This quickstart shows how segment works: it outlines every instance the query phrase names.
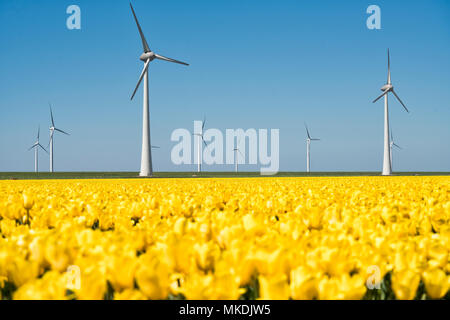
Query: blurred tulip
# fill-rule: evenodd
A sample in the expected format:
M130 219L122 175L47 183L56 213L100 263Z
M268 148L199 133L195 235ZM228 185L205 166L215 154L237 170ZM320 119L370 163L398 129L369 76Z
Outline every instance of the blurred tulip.
M275 275L268 277L263 276L259 276L260 295L260 299L265 300L285 300L289 299L290 293L289 287L286 275L282 274L283 275Z
M444 271L440 269L435 268L435 269L425 271L422 276L425 286L426 291L428 296L434 299L440 299L446 294L449 289L450 277L446 275Z
M397 299L404 300L410 300L414 299L420 280L420 275L413 271L408 269L400 271L394 271L392 277L392 288L394 292Z

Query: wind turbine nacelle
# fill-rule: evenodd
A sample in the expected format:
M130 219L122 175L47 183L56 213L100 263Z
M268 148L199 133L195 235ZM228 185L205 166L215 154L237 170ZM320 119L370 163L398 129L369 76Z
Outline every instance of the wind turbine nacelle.
M381 91L392 90L393 88L392 84L385 84L382 88L381 86Z
M140 57L140 60L145 62L145 60L146 62L149 58L151 62L155 57L155 54L152 52L145 52L147 53L143 53Z

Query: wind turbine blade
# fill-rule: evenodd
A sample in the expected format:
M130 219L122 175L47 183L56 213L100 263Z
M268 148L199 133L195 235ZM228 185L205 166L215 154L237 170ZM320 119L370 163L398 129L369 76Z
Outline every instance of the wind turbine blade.
M54 131L52 129L50 136L49 142L47 146L48 147L49 147L51 142L53 138Z
M51 120L53 128L54 126L54 121L53 117L51 104L49 103L50 110L51 116Z
M33 144L28 150L28 151L34 148L39 144L37 143Z
M40 144L38 144L38 147L42 148L48 155L48 151Z
M159 149L161 147L157 146L152 146L152 148Z
M388 78L387 83L390 84L391 84L391 80L390 67L390 58L389 47L387 53L388 51Z
M374 104L376 102L389 92L389 90L385 90L380 96L376 98L373 102Z
M206 117L205 115L202 123L202 132L203 132L206 122Z
M173 59L166 57L163 56L158 54L155 54L155 58L157 58L157 59L166 61L180 64L184 65L189 66L189 64L184 62Z
M62 130L56 128L53 130L55 130L64 134L69 135L71 134L65 132Z
M397 94L396 94L394 90L392 90L392 92L398 100L402 105L407 112L409 113L409 110L407 109L405 105L401 100Z
M398 148L399 149L403 149L401 147L394 143L392 144Z
M242 156L243 157L245 158L244 154L238 149L237 150Z
M146 59L148 60L146 61L143 69L140 76L136 86L134 90L130 100L132 100L133 99L140 84L144 76L146 71L147 71L150 61L150 59Z
M141 28L141 27L135 14L135 12L131 3L130 1L130 6L136 23L139 31L142 42L144 53L151 52L151 51L146 40Z
M40 131L40 126L38 126L38 132L37 137L37 141L39 141Z
M207 146L207 144L203 138L203 136L201 136L203 142L205 146L206 148Z
M314 138L309 139L312 141L320 141L320 139Z
M307 123L304 123L307 134L308 139L311 139L310 136L308 128L306 124Z

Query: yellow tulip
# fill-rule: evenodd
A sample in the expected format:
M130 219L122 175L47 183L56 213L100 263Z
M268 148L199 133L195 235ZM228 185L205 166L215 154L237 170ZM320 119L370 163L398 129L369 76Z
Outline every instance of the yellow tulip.
M319 294L319 299L324 300L357 300L361 299L364 295L366 291L364 279L362 276L358 275L351 276L347 274L343 274L342 276L329 278L325 276L319 282L318 288Z
M33 207L34 203L34 199L29 193L25 193L24 191L23 196L23 206L26 210L30 210Z
M186 228L187 222L187 220L183 217L181 217L177 219L174 225L174 233L178 236L182 236L184 233Z
M291 278L290 287L291 297L296 300L309 300L318 298L318 280L316 275L309 271L304 267L301 266L291 271L290 280Z
M442 268L448 265L449 254L448 249L441 245L432 245L434 246L430 247L427 253L428 259L428 266L431 268Z
M185 280L184 285L181 289L181 291L187 299L192 300L202 300L213 299L213 287L214 277L210 274L205 275L197 273L192 273L187 276Z
M241 295L247 290L239 287L239 278L232 274L226 273L228 274L216 274L214 277L213 284L214 290L207 299L223 300L238 300Z
M422 276L426 291L428 296L434 299L440 299L446 294L449 289L449 283L450 277L447 276L443 270L435 268L437 269L428 270L424 272Z
M52 269L62 272L65 271L70 264L72 259L70 255L70 251L65 247L63 241L52 238L50 238L45 247L44 252L45 259Z
M257 236L262 235L264 232L264 225L262 219L254 216L253 214L246 214L242 219L244 228L246 232L252 233L256 235Z
M40 279L36 279L27 283L19 288L13 295L13 299L18 300L65 300L68 298L66 295L65 281L64 276L57 272L53 271L49 271Z
M6 267L7 272L7 276L10 281L13 282L16 287L19 287L28 282L38 277L39 273L39 266L37 262L33 261L28 261L21 257L14 257L9 263Z
M86 271L81 269L81 274L80 285L78 289L76 287L73 291L75 292L77 299L82 300L102 300L104 297L107 290L107 282L105 276L101 272L93 270ZM129 290L128 288L124 291Z
M283 275L274 275L269 277L261 276L258 277L259 281L260 291L260 299L265 300L284 300L288 299L290 295L290 291L286 275L282 274Z
M163 264L155 257L145 255L140 257L140 262L136 274L136 281L139 288L142 293L149 299L155 300L168 298L170 281L167 265Z
M134 257L124 256L115 256L111 258L108 268L108 279L113 287L116 291L120 291L126 289L130 289L134 287L135 274L137 267L137 261Z
M419 285L420 279L420 275L413 271L408 269L400 271L394 271L392 277L392 288L397 299L404 300L411 300L415 297L417 289Z
M198 267L203 270L209 270L213 268L214 266L215 258L220 252L219 253L211 242L200 244L195 244L194 247L195 256L197 264Z

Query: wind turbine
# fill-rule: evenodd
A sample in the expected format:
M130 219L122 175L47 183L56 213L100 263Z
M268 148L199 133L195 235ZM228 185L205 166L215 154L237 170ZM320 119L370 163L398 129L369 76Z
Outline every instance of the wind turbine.
M373 102L374 103L380 99L384 96L384 107L385 105L384 112L384 151L383 166L382 175L392 175L392 168L390 152L389 133L389 121L388 98L388 93L392 92L393 94L401 104L408 113L409 111L394 90L394 88L391 82L390 65L390 58L389 49L387 50L388 58L388 75L387 82L384 86L380 87L383 92L380 96L376 98Z
M38 151L39 147L43 149L46 153L48 153L46 149L41 145L39 141L40 131L40 127L38 127L37 139L36 142L27 150L35 149L35 171L37 174L38 170Z
M198 146L197 150L198 168L198 172L201 172L202 158L202 141L204 145L207 146L203 136L204 132L204 128L206 123L206 118L205 116L203 122L202 120L202 125L201 132L199 133L194 133L193 135L197 136Z
M315 138L311 138L308 128L305 122L305 127L307 135L307 140L306 138L307 146L307 171L309 174L310 170L310 147L311 141L319 141L320 139Z
M50 172L54 172L53 153L53 148L54 144L53 142L54 132L57 131L62 133L66 135L70 135L69 134L60 129L56 128L55 126L54 119L53 117L51 104L49 102L51 118L50 137L49 145L50 147Z
M391 134L390 147L390 158L391 168L393 168L393 148L394 146L398 148L398 149L402 149L401 147L394 142L393 133L391 128L390 136Z
M238 151L244 158L244 156L238 147L239 143L239 141L237 141L237 145L236 146L233 150L234 151L235 165L235 171L237 174L238 170Z
M151 150L150 131L149 108L148 79L148 68L151 61L157 59L180 64L187 65L187 63L179 61L159 55L151 51L145 38L131 3L129 4L136 23L142 42L144 52L140 57L141 61L145 62L144 66L136 86L132 94L131 99L132 100L143 78L144 79L143 98L143 121L142 144L141 165L140 176L152 176L153 172L152 165Z

